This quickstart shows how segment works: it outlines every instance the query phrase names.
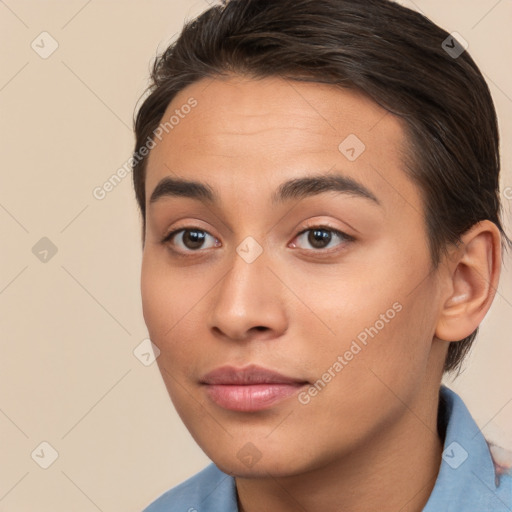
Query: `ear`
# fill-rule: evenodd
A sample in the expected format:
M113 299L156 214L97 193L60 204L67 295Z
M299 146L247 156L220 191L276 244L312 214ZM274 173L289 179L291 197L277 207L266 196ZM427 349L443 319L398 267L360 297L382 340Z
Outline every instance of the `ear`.
M472 334L482 321L490 307L494 298L498 285L501 268L501 235L496 225L487 219L476 224L461 237L461 243L453 252L447 263L447 271L441 279L445 280L443 303L439 316L435 334L437 338L446 341L459 341Z

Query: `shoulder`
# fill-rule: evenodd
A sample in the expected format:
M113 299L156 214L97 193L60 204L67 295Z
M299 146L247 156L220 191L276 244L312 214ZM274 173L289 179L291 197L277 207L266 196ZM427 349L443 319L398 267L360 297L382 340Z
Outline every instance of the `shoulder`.
M511 460L510 453L488 442L460 397L450 389L441 387L438 429L444 434L444 447L441 464L436 482L424 512L458 512L462 511L467 512L503 512L512 510L512 479L510 475Z
M235 483L234 478L222 472L212 463L188 479L164 493L147 507L143 512L206 512L220 510L228 512L237 512Z
M451 390L442 385L441 392L443 413L446 423L446 434L441 466L436 484L433 491L432 505L439 505L427 511L441 510L451 511L479 512L483 510L501 512L512 510L512 453L486 438L468 410L461 397Z

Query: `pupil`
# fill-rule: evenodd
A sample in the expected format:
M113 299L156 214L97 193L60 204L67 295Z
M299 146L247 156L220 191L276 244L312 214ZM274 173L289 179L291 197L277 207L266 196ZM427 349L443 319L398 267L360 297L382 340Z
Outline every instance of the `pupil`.
M204 233L197 231L193 231L187 230L184 242L187 247L191 249L198 248L202 245L205 237Z
M322 248L326 246L330 241L332 236L330 232L326 230L323 229L319 230L312 230L308 238L309 243L313 246L317 248Z

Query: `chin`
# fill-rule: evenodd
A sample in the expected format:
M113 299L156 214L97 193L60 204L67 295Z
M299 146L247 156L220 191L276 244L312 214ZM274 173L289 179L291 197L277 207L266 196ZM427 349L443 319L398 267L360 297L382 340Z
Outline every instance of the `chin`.
M239 461L221 461L213 461L220 470L227 474L234 477L251 479L258 478L281 477L293 476L293 471L290 471L290 468L279 470L280 464L276 465L274 460L264 462L261 460L250 467L244 463Z
M297 450L294 450L294 455L283 453L278 453L274 450L270 450L266 456L264 453L268 448L260 452L252 443L248 442L242 446L241 450L232 450L228 447L228 451L221 454L205 451L206 455L210 458L221 471L234 477L249 478L289 477L307 472L311 469L312 462L308 460L297 460Z

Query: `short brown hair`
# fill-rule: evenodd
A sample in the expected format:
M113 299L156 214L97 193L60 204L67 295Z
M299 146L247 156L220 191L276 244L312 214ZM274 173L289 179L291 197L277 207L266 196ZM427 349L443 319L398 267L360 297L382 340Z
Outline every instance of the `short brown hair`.
M289 79L330 84L358 89L405 122L409 150L404 162L407 174L415 182L422 194L425 221L433 269L438 267L443 252L477 222L487 219L496 224L502 235L502 244L512 244L502 227L499 188L500 157L497 117L488 86L473 59L448 33L421 14L388 0L231 0L212 7L185 25L179 37L154 62L148 95L138 110L135 121L136 140L133 169L135 192L145 226L145 172L147 156L141 157L139 151L154 134L169 103L185 87L206 77L221 77L235 72L257 78L277 76ZM458 368L477 334L478 328L462 341L450 343L444 370L449 372ZM460 55L447 51L447 46L462 51Z

